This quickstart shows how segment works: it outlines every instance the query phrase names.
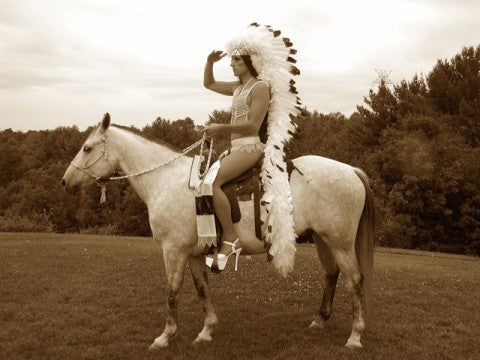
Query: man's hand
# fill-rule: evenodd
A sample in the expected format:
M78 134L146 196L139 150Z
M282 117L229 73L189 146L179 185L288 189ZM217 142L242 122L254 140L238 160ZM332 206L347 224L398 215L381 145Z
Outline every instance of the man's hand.
M227 54L222 51L217 50L213 50L209 55L208 54L207 61L212 63L217 62L227 55Z
M220 133L224 130L225 130L226 125L224 124L220 124L215 123L208 125L204 130L205 134L206 132L207 137L211 137L216 135Z

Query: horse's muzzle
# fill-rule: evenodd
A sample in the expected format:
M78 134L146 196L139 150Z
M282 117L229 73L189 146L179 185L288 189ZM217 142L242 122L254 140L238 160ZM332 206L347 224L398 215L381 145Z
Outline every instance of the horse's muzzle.
M63 178L60 180L60 184L61 186L67 194L74 194L79 188L79 186L69 186L65 178Z

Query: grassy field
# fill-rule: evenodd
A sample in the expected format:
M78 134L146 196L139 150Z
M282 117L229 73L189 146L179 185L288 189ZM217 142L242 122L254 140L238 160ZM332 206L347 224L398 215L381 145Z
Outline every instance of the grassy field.
M299 245L294 273L287 279L281 278L262 256L241 259L239 272L226 271L219 275L211 274L210 281L220 321L212 344L192 348L190 344L202 327L203 315L189 272L186 277L180 301L179 316L180 332L171 348L155 354L147 353L148 346L163 330L166 310L165 275L159 246L150 238L41 234L0 234L0 359L480 359L480 260L476 258L423 252L377 249L374 296L375 320L364 334L362 351L354 351L343 348L351 328L351 300L340 278L332 319L324 331L306 328L319 308L322 286L322 274L313 246L309 244Z

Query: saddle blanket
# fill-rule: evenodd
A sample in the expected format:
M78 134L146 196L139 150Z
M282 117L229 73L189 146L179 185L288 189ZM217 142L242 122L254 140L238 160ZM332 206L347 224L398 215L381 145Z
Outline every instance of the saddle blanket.
M214 212L213 201L213 195L212 186L220 167L220 161L217 161L212 164L204 178L197 186L197 194L195 199L196 203L196 215L198 239L198 245L203 246L217 246L217 235Z

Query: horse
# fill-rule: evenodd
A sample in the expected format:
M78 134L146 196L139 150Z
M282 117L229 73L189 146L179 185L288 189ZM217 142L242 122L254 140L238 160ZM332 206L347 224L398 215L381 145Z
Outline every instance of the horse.
M214 328L218 321L210 294L204 248L197 245L195 190L189 187L189 175L193 158L160 141L154 141L121 126L110 124L110 116L107 112L99 125L95 127L76 156L69 165L60 182L65 191L70 192L83 186L109 179L115 171L121 171L142 200L146 203L153 237L160 244L165 264L167 283L167 317L163 333L154 340L148 349L157 350L169 346L177 332L177 298L183 282L187 261L205 314L203 327L192 344L211 342ZM351 333L345 345L352 348L362 348L361 336L365 328L365 320L372 281L374 238L374 208L372 192L366 175L362 170L334 160L318 156L308 155L293 159L295 169L290 176L295 232L298 236L307 232L312 234L320 262L325 272L325 281L323 295L319 311L309 327L322 328L330 316L338 278L340 271L353 298L353 316ZM254 231L241 223L236 225L236 231L241 241L242 255L262 254L266 252L264 244L255 237Z

